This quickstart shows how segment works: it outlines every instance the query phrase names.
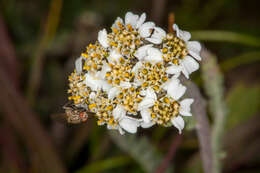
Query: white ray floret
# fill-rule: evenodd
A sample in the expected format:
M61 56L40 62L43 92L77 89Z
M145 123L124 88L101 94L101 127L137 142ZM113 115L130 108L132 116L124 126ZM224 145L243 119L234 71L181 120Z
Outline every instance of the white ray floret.
M104 30L99 31L98 36L98 40L101 45L105 48L107 48L109 46L108 43L107 33L106 29L102 29Z
M199 42L195 41L189 41L191 37L191 35L189 32L180 30L178 26L179 25L174 24L173 27L174 31L175 29L176 35L177 37L185 41L189 55L185 56L181 61L180 59L180 64L183 68L182 67L182 71L186 78L189 78L189 75L193 72L199 69L199 64L196 60L197 60L200 61L201 59L200 53L201 49L201 46ZM195 60L193 58L197 59Z

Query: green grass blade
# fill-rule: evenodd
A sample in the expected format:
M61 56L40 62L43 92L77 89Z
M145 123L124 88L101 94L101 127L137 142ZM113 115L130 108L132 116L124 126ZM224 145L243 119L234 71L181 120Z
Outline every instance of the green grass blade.
M200 31L193 31L191 32L193 41L194 40L209 41L214 41L227 42L236 43L245 45L249 46L260 47L260 38L257 38L257 37L239 33L227 31L223 31L211 30L212 31L206 30L202 30Z

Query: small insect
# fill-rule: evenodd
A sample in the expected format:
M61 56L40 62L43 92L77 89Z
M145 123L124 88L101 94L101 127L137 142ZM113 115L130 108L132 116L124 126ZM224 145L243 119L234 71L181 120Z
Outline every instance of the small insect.
M68 123L77 124L81 123L86 122L88 118L88 114L90 114L83 108L79 108L70 103L68 103L63 106L63 107L65 110L67 121Z

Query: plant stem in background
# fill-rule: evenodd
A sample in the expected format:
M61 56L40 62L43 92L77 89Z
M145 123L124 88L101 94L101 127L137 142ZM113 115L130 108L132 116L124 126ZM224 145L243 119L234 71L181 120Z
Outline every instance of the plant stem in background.
M172 138L172 142L169 148L169 150L165 158L162 163L159 167L155 172L156 173L164 173L167 169L170 164L171 161L174 157L178 148L181 143L182 139L182 135L177 134L177 136L175 136Z
M192 111L196 121L196 130L199 141L200 149L200 154L202 159L202 163L203 169L205 173L211 173L213 161L211 141L211 130L208 118L207 119L206 101L201 94L199 89L198 86L190 81L186 80L188 79L183 79L187 87L186 96L189 97L194 98L194 102L192 105Z
M222 140L224 132L225 123L226 117L226 107L224 98L223 79L222 73L220 72L216 57L206 49L203 49L201 53L202 59L202 77L204 82L203 84L206 92L209 97L209 105L210 111L213 117L214 123L212 127L212 136L211 140L213 155L213 162L212 173L220 173L221 171L221 166L222 144L223 146Z
M49 11L48 16L44 30L40 35L42 35L40 41L32 58L32 64L27 89L27 96L31 103L33 103L36 94L38 89L39 89L42 70L43 68L44 57L44 53L48 45L53 38L56 32L59 23L62 6L63 0L52 0L51 2Z

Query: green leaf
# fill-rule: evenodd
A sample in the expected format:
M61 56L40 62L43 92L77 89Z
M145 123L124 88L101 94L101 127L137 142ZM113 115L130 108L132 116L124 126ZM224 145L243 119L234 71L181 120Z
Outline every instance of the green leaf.
M260 107L260 86L249 87L242 84L238 85L232 89L227 97L228 111L227 124L227 128L231 128L239 124L244 122L249 119L256 114Z
M115 168L126 165L131 162L132 159L130 157L126 156L118 156L116 157L112 157L108 159L100 161L95 162L84 167L77 171L76 173L92 173L104 171L110 169Z
M224 72L228 71L238 66L243 65L250 64L255 62L260 61L260 51L255 51L257 52L248 52L235 57L230 58L226 60L222 63L220 64L221 68Z
M132 158L138 162L145 172L154 172L159 166L162 162L163 160L162 156L148 139L144 137L138 137L134 135L131 134L121 135L117 132L109 132L109 136L110 135L112 140L124 151L128 153ZM171 172L172 168L170 166L167 171L164 172Z

